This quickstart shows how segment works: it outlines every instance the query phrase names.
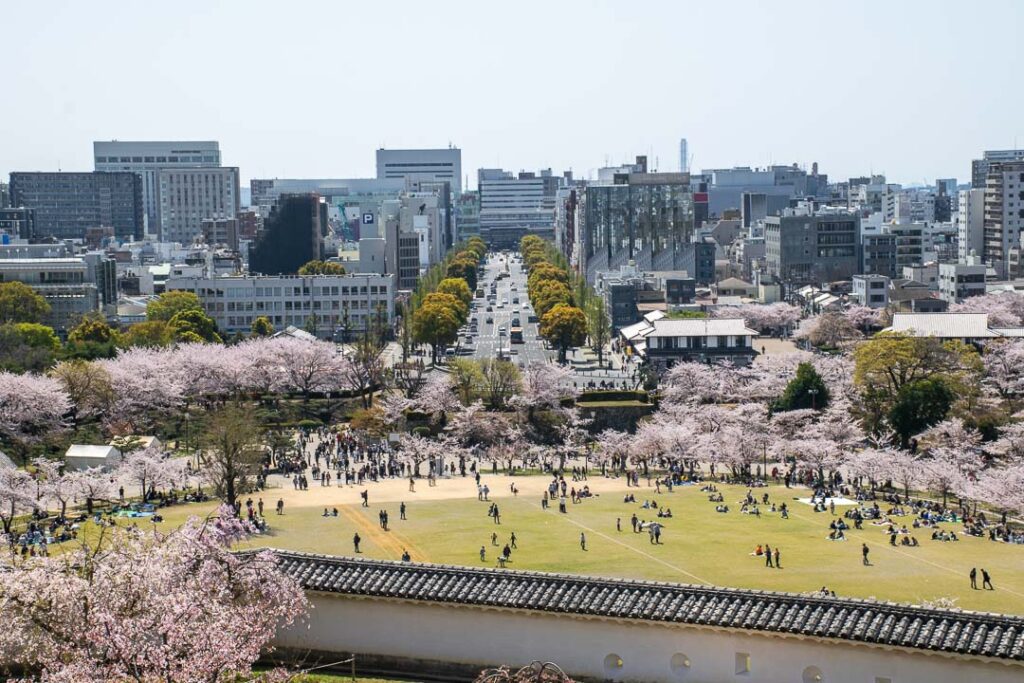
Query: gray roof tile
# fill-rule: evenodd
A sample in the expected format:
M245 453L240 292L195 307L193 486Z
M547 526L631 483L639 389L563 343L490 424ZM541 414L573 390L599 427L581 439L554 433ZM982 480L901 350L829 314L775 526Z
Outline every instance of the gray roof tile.
M760 631L788 633L1013 660L1024 661L1024 617L930 608L864 600L827 598L782 593L541 573L393 562L276 551L282 570L296 579L306 590L363 596L513 608L615 618L695 624Z

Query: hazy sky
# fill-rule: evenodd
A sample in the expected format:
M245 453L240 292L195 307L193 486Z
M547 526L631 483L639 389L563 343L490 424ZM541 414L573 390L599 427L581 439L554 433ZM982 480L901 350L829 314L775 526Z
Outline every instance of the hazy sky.
M969 181L970 161L980 150L1024 144L1024 53L1018 32L1024 23L1024 2L1009 0L814 2L563 1L459 2L238 1L108 2L4 2L0 101L0 174L20 170L92 170L93 139L219 139L225 165L239 165L243 177L372 177L376 147L460 146L472 186L477 167L573 169L578 177L644 153L664 171L678 170L678 138L688 137L694 168L815 162L834 178L884 171L893 182L916 183L945 176Z

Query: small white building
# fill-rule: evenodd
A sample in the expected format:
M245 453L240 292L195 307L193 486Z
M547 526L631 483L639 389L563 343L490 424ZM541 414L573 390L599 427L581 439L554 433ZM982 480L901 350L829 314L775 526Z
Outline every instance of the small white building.
M887 276L875 274L859 274L852 277L852 298L862 305L872 308L884 308L888 306L889 300L889 284L890 280Z
M81 470L98 467L107 470L114 469L122 460L121 452L115 447L110 445L96 445L72 444L65 453L65 466L67 471Z
M980 263L973 264L967 263L941 263L938 268L938 280L940 297L951 304L973 296L980 296L986 294L986 275L987 265Z

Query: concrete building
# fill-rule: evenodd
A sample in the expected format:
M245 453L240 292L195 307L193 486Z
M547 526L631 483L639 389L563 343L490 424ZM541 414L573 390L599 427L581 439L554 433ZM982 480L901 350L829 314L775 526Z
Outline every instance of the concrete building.
M89 266L83 258L73 257L52 258L0 258L0 282L18 281L27 285L46 300L51 310L42 323L54 328L62 338L86 314L99 311L101 306L100 292L96 282L91 280Z
M672 270L686 270L700 282L713 280L714 243L702 241L694 247L693 196L688 175L672 173L631 173L617 175L613 184L591 184L585 188L581 222L579 226L578 255L580 270L592 284L598 271L613 270L632 261L643 271ZM708 247L711 251L711 271L709 279L706 267L697 269L697 265L705 266Z
M554 233L557 191L560 184L560 178L553 175L549 168L536 173L523 171L516 174L499 169L479 169L478 175L480 237L493 248L516 248L520 239L527 234L534 234L548 240L554 240Z
M436 149L377 149L376 154L376 167L377 179L384 180L408 179L416 181L439 181L448 183L453 193L457 196L462 194L462 182L461 149L454 147Z
M1017 683L1024 674L1020 651L1024 644L1019 617L854 599L498 569L485 569L336 557L278 551L280 568L299 583L313 604L307 619L275 634L276 653L306 666L325 665L355 656L360 675L373 671L403 672L412 678L438 680L472 680L484 669L499 663L515 670L535 662L556 662L572 679L596 681L799 683Z
M940 297L948 303L957 303L967 298L986 294L986 274L987 266L980 263L973 264L963 263L943 263L938 265L938 286Z
M646 337L646 358L649 363L662 367L669 367L677 362L712 362L726 360L739 365L749 364L757 354L752 342L758 333L746 327L743 320L739 318L701 319L676 319L662 318L652 322L653 330Z
M1009 278L1009 253L1011 249L1020 245L1021 235L1024 228L1024 161L1000 162L993 161L988 164L988 171L984 193L984 217L983 222L984 244L983 260L995 270L998 278Z
M862 234L862 244L861 273L873 273L892 278L898 277L900 273L897 263L896 236L887 232L883 233Z
M163 169L158 172L159 194L159 234L162 241L190 243L202 233L202 221L209 219L235 219L240 208L239 170L236 166L215 168L185 168Z
M905 266L921 265L924 261L925 249L925 227L921 224L891 224L882 226L882 232L893 236L896 250L896 268L900 273Z
M369 274L350 274L341 276L235 276L212 278L187 277L167 279L166 291L182 290L194 292L199 298L207 314L215 320L220 331L229 334L237 332L248 333L255 317L266 316L278 331L290 326L307 329L315 323L316 335L322 338L334 338L340 331L357 334L376 324L378 319L390 329L394 314L395 279L392 275Z
M859 274L852 277L852 298L861 305L873 308L887 308L889 301L888 295L890 278L884 275L872 274Z
M992 150L984 151L982 159L972 160L972 180L971 185L972 189L985 189L987 178L990 166L993 162L1007 162L1024 161L1024 149L1012 149L1010 150Z
M141 237L145 223L141 179L132 172L12 172L10 176L11 204L16 207L35 208L35 236L63 239L84 239L88 229L98 227L112 227L119 238Z
M456 199L455 210L457 240L461 242L472 236L480 235L480 208L479 195L476 191L464 192Z
M742 195L748 193L762 196L767 215L777 214L790 204L790 200L807 196L807 173L795 165L789 166L773 166L765 168L736 167L728 169L705 170L704 173L710 173L711 181L708 187L710 215L723 217L726 210L741 210L743 205Z
M788 210L781 216L770 216L765 219L765 261L768 273L785 282L796 283L818 283L848 279L860 270L860 217L844 210L830 209L815 213L799 208Z
M94 141L94 170L99 171L132 171L139 175L142 182L142 200L147 234L157 234L159 227L160 193L159 172L164 169L185 168L212 168L221 166L221 157L218 141L121 141Z
M239 251L239 222L237 218L208 218L201 221L201 232L204 242L208 245L223 245L234 251Z
M957 216L958 258L963 263L972 253L982 257L984 253L984 188L973 188L959 192Z
M308 194L315 193L325 198L331 206L357 205L366 201L376 204L383 200L397 197L407 186L406 178L401 177L388 179L364 178L342 179L262 179L254 178L250 180L250 204L263 218L268 215L272 206L282 194ZM352 239L358 239L359 235L353 235Z
M6 236L8 242L18 239L29 239L35 236L35 209L26 207L12 208L0 207L0 236Z

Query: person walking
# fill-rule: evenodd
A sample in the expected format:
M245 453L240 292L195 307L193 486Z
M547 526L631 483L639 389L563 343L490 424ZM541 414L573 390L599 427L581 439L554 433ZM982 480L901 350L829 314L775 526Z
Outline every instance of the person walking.
M283 499L279 499L276 506L276 511L278 515L283 515L284 506L284 502Z
M773 552L770 546L766 542L765 547L765 566L769 568L774 568L773 561Z
M481 563L486 561L486 550L485 546L482 545L479 552L480 559Z
M516 549L517 547L517 538L514 532L511 533L510 542L511 548Z
M400 504L400 520L407 520L406 511L406 505L403 501Z
M361 505L365 508L365 507L369 507L368 500L368 490L363 490L360 494L362 501Z
M586 544L586 540L585 533L581 531L580 536L580 546L583 551L587 551Z
M978 589L977 582L977 569L973 566L969 573L970 583L972 589L976 590Z
M616 519L616 528L617 532L621 532L621 519L620 517Z
M774 560L775 568L781 568L780 553L778 546L774 550Z
M357 554L361 553L360 546L361 538L357 532L355 532L353 538L354 550Z
M982 568L981 570L983 581L982 585L984 589L991 590L995 590L993 585L989 574L986 569Z
M866 543L862 543L862 551L863 563L866 567L870 565L869 556L869 548Z
M500 513L497 505L495 504L493 508L493 519L495 524L500 524Z

